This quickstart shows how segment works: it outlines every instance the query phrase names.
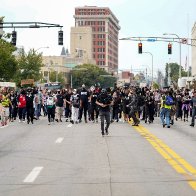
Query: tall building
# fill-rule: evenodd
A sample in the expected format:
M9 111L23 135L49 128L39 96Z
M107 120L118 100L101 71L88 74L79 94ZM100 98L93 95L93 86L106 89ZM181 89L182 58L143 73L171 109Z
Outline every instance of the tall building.
M75 10L75 16L74 14L75 22L75 27L91 27L92 31L92 41L91 39L92 47L92 55L93 59L95 59L97 65L106 70L112 72L112 71L116 71L118 68L118 35L120 28L118 19L115 16L112 12L108 7L86 6L82 7L76 7Z
M192 76L196 76L196 47L194 46L192 46ZM196 45L196 21L192 29L192 39L194 39L192 42L193 45Z

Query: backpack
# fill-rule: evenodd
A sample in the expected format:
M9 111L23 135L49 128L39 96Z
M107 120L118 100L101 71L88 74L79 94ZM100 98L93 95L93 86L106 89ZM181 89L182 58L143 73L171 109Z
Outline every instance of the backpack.
M137 99L138 99L137 106L141 107L142 106L145 104L145 100L143 96L141 95L139 95Z
M174 103L173 98L171 96L167 96L166 99L165 104L169 106L173 105Z
M48 107L49 106L53 106L54 104L54 98L52 97L48 97L47 102Z

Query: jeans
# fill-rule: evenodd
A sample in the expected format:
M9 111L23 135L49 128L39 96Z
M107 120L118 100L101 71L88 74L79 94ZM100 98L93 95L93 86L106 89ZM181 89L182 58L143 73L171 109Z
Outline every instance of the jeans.
M100 111L99 115L100 113L101 125L101 130L103 134L104 132L104 120L106 120L106 125L105 130L108 130L110 123L110 111Z
M36 104L35 107L35 115L38 120L41 114L40 112L41 108L41 104Z
M196 106L192 108L192 119L191 124L195 125L195 121L196 111Z
M81 121L83 113L84 110L84 118L86 121L87 117L88 103L87 103L83 104L83 105L79 110L79 118Z
M18 109L19 117L20 120L25 120L26 112L26 107L22 108L20 108Z
M163 126L165 123L164 117L166 120L167 127L168 126L170 126L170 113L171 109L163 108L161 108L160 113L160 118Z

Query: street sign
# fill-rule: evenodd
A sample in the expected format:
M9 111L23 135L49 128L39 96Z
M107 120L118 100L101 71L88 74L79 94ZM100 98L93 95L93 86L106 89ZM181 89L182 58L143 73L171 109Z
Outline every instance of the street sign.
M155 42L157 40L153 38L149 38L149 39L146 40L150 42Z
M181 41L181 43L186 44L188 43L188 39L184 38L182 38Z

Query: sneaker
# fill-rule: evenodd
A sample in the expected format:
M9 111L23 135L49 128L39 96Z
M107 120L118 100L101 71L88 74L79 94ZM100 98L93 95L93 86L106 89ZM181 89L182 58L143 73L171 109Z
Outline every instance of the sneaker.
M191 127L194 127L194 124L190 124Z
M47 124L50 125L50 122Z
M170 126L167 126L167 128L170 128Z
M108 129L105 129L106 135L108 135L109 134Z
M69 121L73 124L74 124L74 121L72 120Z
M61 122L62 122L61 118L60 121Z
M101 132L102 136L104 136L104 132L103 131Z
M163 129L165 126L165 124L163 124Z
M132 126L138 126L138 124L132 124Z

